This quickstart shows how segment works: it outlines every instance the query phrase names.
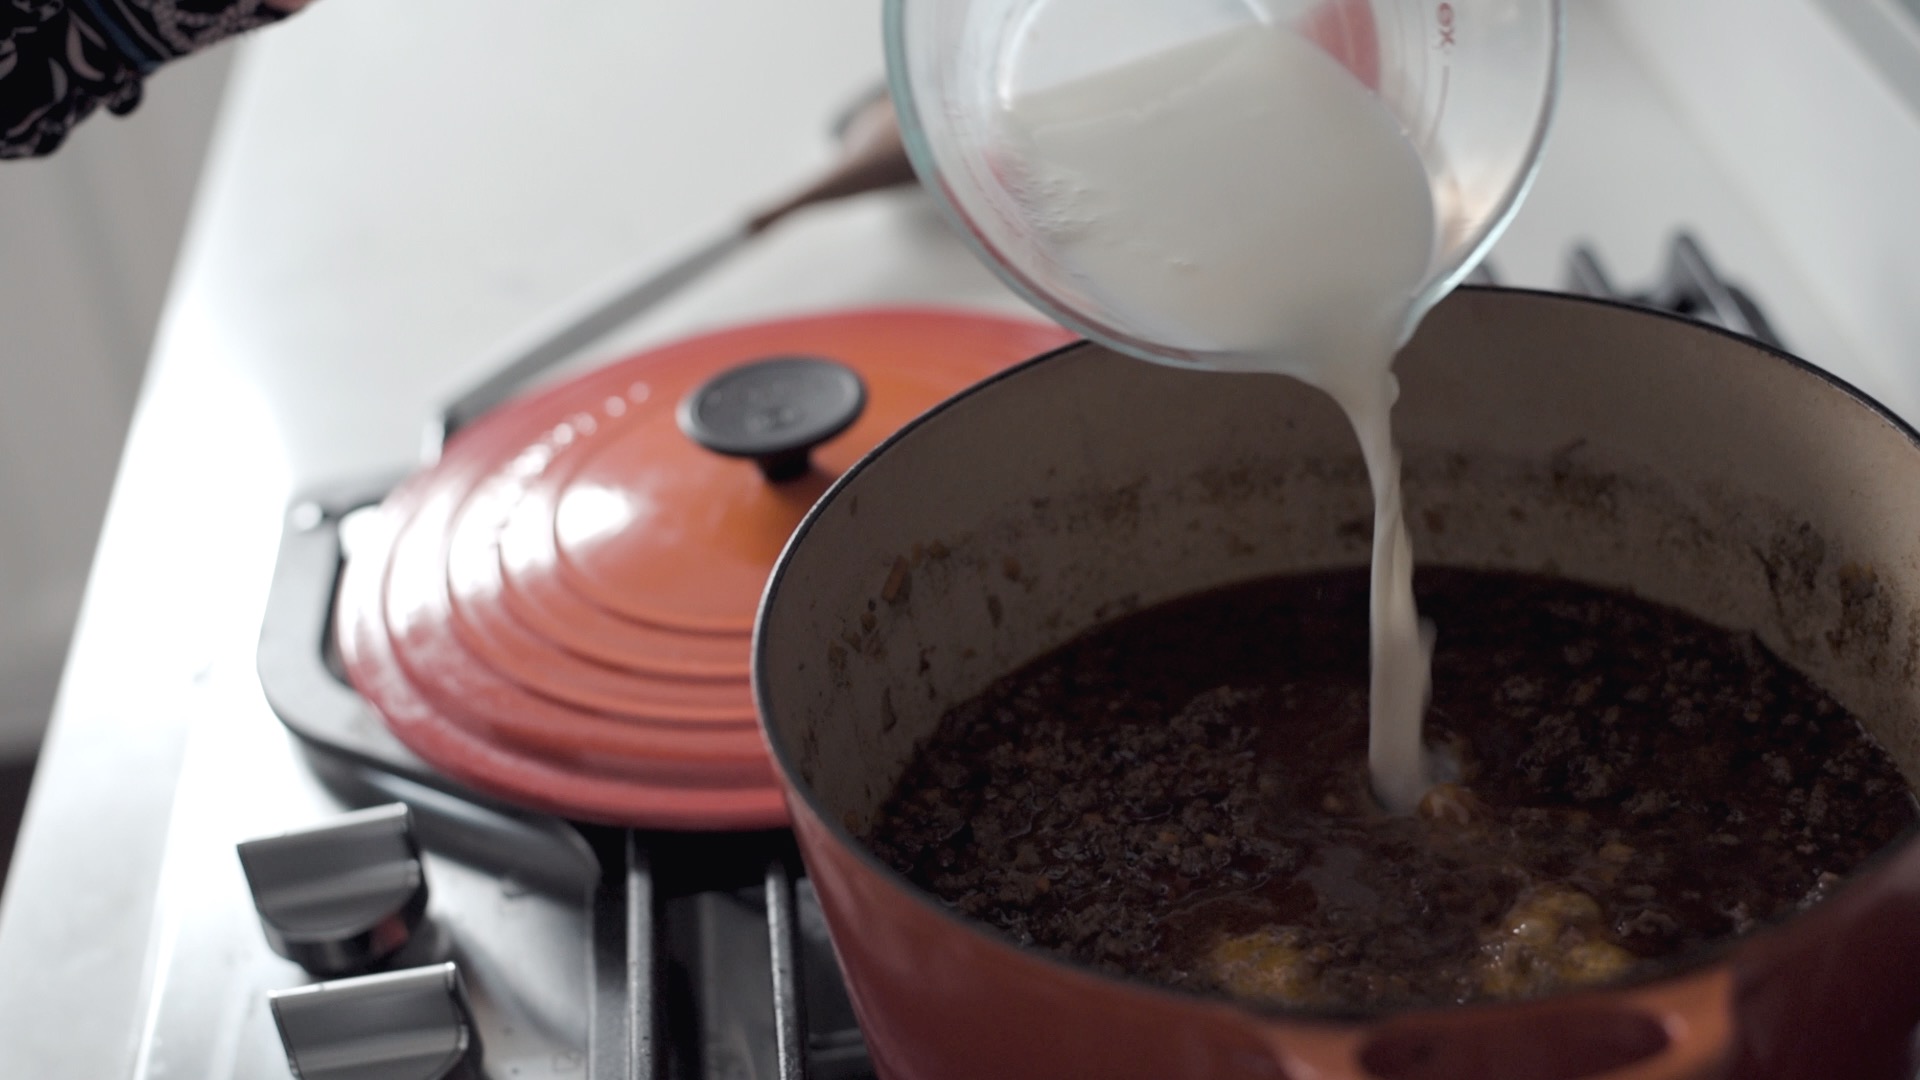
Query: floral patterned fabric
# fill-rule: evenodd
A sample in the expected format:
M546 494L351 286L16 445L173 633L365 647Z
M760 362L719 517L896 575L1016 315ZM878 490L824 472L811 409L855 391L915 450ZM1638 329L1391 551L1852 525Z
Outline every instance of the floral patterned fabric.
M139 105L142 78L160 65L233 34L285 17L285 9L299 6L285 0L271 7L265 0L0 0L0 159L46 155L58 147L72 127L100 107L122 115Z

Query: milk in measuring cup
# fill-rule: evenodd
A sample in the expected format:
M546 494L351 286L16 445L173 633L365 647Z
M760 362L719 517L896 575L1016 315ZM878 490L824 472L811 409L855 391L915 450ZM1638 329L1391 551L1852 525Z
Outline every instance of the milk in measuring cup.
M1427 174L1393 115L1347 71L1315 46L1285 29L1249 25L1011 99L999 118L1018 173L1024 208L1084 294L1131 326L1146 328L1165 346L1229 353L1228 367L1289 373L1322 388L1342 406L1360 439L1375 498L1371 615L1370 767L1375 791L1393 811L1411 812L1430 784L1420 737L1430 661L1411 591L1412 562L1388 417L1397 389L1390 363L1437 246L1435 211Z

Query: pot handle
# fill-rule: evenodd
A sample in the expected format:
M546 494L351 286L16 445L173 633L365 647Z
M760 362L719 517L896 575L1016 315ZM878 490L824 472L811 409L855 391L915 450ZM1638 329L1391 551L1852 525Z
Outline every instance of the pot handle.
M1716 1075L1733 1047L1732 974L1719 967L1691 976L1584 999L1543 1003L1516 1010L1482 1009L1416 1014L1361 1029L1270 1027L1265 1033L1272 1055L1288 1080L1699 1080Z

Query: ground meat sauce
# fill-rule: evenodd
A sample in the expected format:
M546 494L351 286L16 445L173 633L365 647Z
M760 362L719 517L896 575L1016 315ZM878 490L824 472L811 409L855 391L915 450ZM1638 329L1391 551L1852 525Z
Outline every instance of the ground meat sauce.
M1421 607L1440 621L1427 737L1457 769L1457 783L1434 790L1416 817L1392 818L1376 810L1366 788L1367 576L1353 571L1270 580L1183 599L1103 626L950 711L911 765L867 837L882 860L965 914L1072 961L1181 988L1287 1003L1350 1007L1524 997L1619 976L1635 963L1736 934L1805 906L1915 821L1915 804L1892 763L1835 702L1754 641L1627 595L1536 577L1425 568L1420 576Z

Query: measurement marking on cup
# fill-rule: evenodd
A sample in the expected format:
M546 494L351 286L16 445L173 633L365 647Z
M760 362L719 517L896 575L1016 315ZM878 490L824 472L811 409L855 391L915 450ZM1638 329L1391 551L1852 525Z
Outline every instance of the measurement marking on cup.
M1449 56L1456 43L1457 15L1453 4L1444 0L1435 7L1436 26L1439 35L1435 49L1445 56ZM1440 74L1440 87L1435 99L1425 131L1428 136L1437 129L1445 113L1450 88L1451 62L1443 59Z

